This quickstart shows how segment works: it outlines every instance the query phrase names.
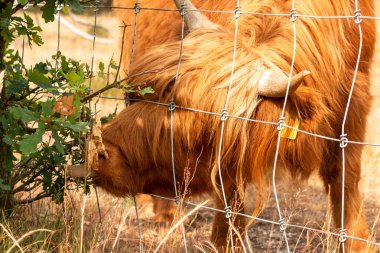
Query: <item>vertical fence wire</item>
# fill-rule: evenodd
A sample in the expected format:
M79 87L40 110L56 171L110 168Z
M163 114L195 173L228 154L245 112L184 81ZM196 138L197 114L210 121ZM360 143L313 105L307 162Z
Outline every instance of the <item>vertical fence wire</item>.
M57 8L57 12L56 17L58 25L57 30L57 45L56 54L55 69L57 72L58 67L59 57L58 57L60 50L61 32L61 12L63 8L63 6L62 4L58 4L56 8Z
M231 74L225 102L224 106L222 110L221 123L220 137L218 151L218 157L217 162L218 172L221 188L221 190L225 207L224 211L227 218L230 226L229 233L231 245L231 249L232 253L234 252L234 246L232 226L232 222L231 217L232 219L231 207L228 202L225 191L224 186L222 173L221 156L223 145L223 139L226 120L228 119L228 104L230 96L232 85L234 80L235 68L236 57L237 51L237 41L239 22L239 18L241 14L240 11L240 0L237 0L235 9L234 13L235 23L233 54L231 68Z
M21 64L24 65L24 61L25 47L25 35L23 35L22 41L22 45L21 60ZM26 5L23 8L23 12L25 15L25 13L29 7L30 6Z
M93 73L94 66L95 52L96 41L96 37L97 31L96 33L97 25L97 16L99 9L99 5L100 1L99 0L95 0L94 18L93 31L93 38L92 49L91 66L90 65L91 76L89 82L89 90L90 94L92 91ZM91 113L91 102L89 101L90 115Z
M137 33L138 21L138 15L140 12L141 7L140 6L139 0L135 0L134 10L134 14L135 16L133 28L133 35L131 49L131 55L130 55L128 71L129 73L129 71L134 59L134 54L135 50ZM142 239L142 232L141 223L139 218L138 207L136 199L136 197L133 197L134 206L138 229L139 247L139 252L142 253L144 249L144 247ZM121 43L124 45L124 40L125 28L124 26L123 36ZM123 55L123 51L120 56L121 59ZM120 58L120 62L122 62L121 60ZM123 25L125 26L126 24ZM121 67L120 65L119 68Z
M342 178L341 199L341 226L340 235L339 239L341 243L341 249L343 253L345 253L345 243L347 239L347 230L345 227L345 187L346 165L346 158L345 149L348 145L348 139L347 134L345 131L345 126L351 101L355 86L357 76L359 68L362 50L363 44L363 37L361 25L362 20L362 16L361 12L359 8L358 0L355 0L355 12L354 10L355 23L357 24L359 33L359 45L357 59L354 74L352 81L347 103L342 124L342 130L340 138L340 147L342 151L342 172L341 170L342 175L341 180Z
M180 201L180 198L177 187L175 160L174 145L174 116L175 104L175 100L174 95L170 100L169 108L170 118L170 141L171 161L172 165L173 185L174 190L175 194L175 201L177 208L177 214L180 220L182 215L181 213L182 205ZM185 15L187 15L187 11L186 0L183 0L182 4L180 9L179 9L181 17L181 26L180 45L180 49L178 62L174 85L178 85L177 84L179 77L181 67L183 51L184 34L185 26ZM184 250L186 253L188 252L185 227L182 221L180 226L184 243Z
M134 7L134 12L135 16L134 25L133 35L132 42L131 52L130 59L130 65L132 64L134 57L135 47L137 35L138 19L138 14L139 14L141 9L140 5L139 0L136 0ZM124 43L123 41L122 43Z
M133 198L135 212L137 223L138 234L139 240L139 252L142 253L144 249L142 239L142 232L139 216L138 208L136 198L134 195Z
M88 88L90 94L92 91L92 83L94 76L94 66L95 54L96 38L97 20L97 16L99 9L99 5L100 1L99 0L95 0L94 18L93 31L93 35L92 52L91 63L90 67L91 75L89 81ZM102 217L100 203L96 185L95 187L94 185L95 196L96 194L97 209L99 217L99 224L102 225ZM89 110L89 114L91 115L92 108L91 107L91 100L89 100L88 104Z
M286 107L288 99L289 94L289 90L292 78L294 67L296 55L297 44L296 39L297 39L296 26L296 22L297 18L295 6L295 0L292 0L292 8L290 11L290 21L292 22L293 30L293 47L291 67L290 69L286 92L284 99L282 111L280 118L279 118L277 130L278 130L277 141L274 161L273 170L272 181L276 206L279 217L279 226L280 230L283 234L285 241L287 251L290 252L289 244L286 232L287 227L285 218L282 215L277 191L276 182L276 173L278 160L279 152L281 141L281 133L284 128Z

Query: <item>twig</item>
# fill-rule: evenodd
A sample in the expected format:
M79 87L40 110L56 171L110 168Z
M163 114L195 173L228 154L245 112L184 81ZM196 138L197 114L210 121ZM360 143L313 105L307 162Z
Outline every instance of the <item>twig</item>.
M120 53L119 62L117 70L114 81L115 82L117 81L121 66L122 58L124 50L124 44L125 34L127 26L123 21L124 24L122 38L121 49Z
M83 252L83 245L84 229L84 213L86 205L87 197L88 195L85 194L83 200L83 202L81 212L81 222L80 239L80 251L78 252Z
M54 231L46 229L35 229L37 230L33 230L28 232L22 236L16 241L19 246L19 243L27 237L35 233L40 232L48 232L52 234L54 233ZM17 246L16 243L12 245L6 252L6 253L10 253L14 247L15 248Z
M122 231L124 226L125 226L125 222L130 213L130 211L126 212L124 212L124 214L121 220L121 222L118 226L117 233L114 241L112 246L111 253L113 253L120 236L121 232Z
M16 239L14 237L5 227L4 225L0 223L0 226L8 236L14 243L14 245L18 247L19 248L21 252L25 252L23 250Z
M51 195L50 193L45 193L47 192L39 194L36 197L22 200L17 200L13 201L18 205L29 204L35 201L48 197L52 196Z
M30 184L34 181L34 179L41 175L41 172L46 168L43 168L39 170L34 174L26 181L21 185L12 191L13 193L17 193L21 191L25 190L26 186ZM31 169L31 171L20 176L21 180L22 179L31 174L32 174L33 171Z
M247 253L247 250L245 246L244 242L240 233L232 223L233 222L230 222L230 226L233 231L234 231L238 238L242 246L243 252L246 253Z
M135 74L113 83L108 85L97 91L83 98L82 98L81 102L84 103L88 102L88 101L106 91L110 89L118 87L121 83L126 82L131 79L142 75L154 73L158 73L162 70L149 70L151 71L146 71ZM137 85L131 85L131 87L135 87Z

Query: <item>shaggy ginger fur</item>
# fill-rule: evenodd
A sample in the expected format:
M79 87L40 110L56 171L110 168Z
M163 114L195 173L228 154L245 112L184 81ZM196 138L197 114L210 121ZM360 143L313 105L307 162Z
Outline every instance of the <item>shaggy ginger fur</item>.
M187 34L184 41L183 55L178 82L174 86L174 79L177 68L180 44L179 40L181 20L177 12L142 11L139 15L135 60L128 68L131 37L125 41L124 65L131 75L150 70L160 69L160 73L151 73L134 78L130 83L152 86L156 93L147 95L143 99L168 103L173 96L177 105L220 113L224 105L230 80L234 37L234 15L206 13L210 20L220 25L214 29L199 29ZM297 51L294 71L310 70L312 74L288 99L285 121L292 126L296 119L300 120L302 130L336 138L341 135L341 126L354 72L359 45L358 25L351 19L329 19L300 18L296 21L297 33ZM129 194L150 193L173 197L170 146L170 118L167 108L143 102L134 102L116 117L104 131L103 138L111 159L101 160L94 174L94 181L115 195L122 196ZM264 69L276 66L289 73L293 49L293 27L288 17L272 17L257 15L242 15L239 19L239 31L235 70L228 106L228 113L232 115L273 122L277 122L281 114L283 99L265 98L258 104L257 81ZM250 182L256 183L262 194L268 188L267 177L272 171L277 138L277 126L228 118L224 132L221 164L225 190L230 202ZM174 113L174 140L176 175L178 183L184 181L184 168L190 165L190 173L196 173L189 186L192 194L215 192L218 209L224 209L224 203L218 195L220 188L217 171L217 155L221 129L221 117L177 109ZM279 167L289 171L295 179L305 179L314 171L318 171L327 188L331 189L331 199L336 226L340 227L342 159L339 143L299 133L295 140L281 139L279 158ZM362 57L348 116L345 128L350 140L363 141L367 115L371 101L369 93L369 69L372 58L375 39L374 21L365 19L361 24L364 36ZM345 226L349 235L368 238L369 234L364 215L359 212L362 202L359 191L361 146L349 144L346 149ZM296 1L297 13L311 15L354 15L354 0L312 0L308 1ZM260 13L289 13L292 1L282 0L241 0L242 10ZM222 249L225 244L229 228L223 213L216 213L212 231L212 241ZM233 10L236 2L224 0L193 0L194 5L201 9ZM174 4L166 0L141 1L141 6L149 7L174 8ZM348 240L345 247L353 252L363 252L367 245L361 241ZM360 1L361 14L372 16L374 11L373 1ZM134 12L120 11L118 16L128 24L133 24ZM116 6L133 6L134 1L115 0ZM244 232L244 220L237 216L234 223Z

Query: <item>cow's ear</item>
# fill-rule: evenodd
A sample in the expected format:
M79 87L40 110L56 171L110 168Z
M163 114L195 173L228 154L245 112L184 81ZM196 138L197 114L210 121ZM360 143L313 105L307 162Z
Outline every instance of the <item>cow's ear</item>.
M190 32L202 28L216 28L217 26L216 24L212 22L195 7L190 0L174 0L175 4L180 12L180 13L184 11L185 11L184 15L184 19L187 26Z

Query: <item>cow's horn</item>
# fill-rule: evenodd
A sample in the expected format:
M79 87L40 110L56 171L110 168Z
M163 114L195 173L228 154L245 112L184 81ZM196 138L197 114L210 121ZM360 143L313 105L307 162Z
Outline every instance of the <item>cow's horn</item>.
M266 69L262 75L259 80L258 89L259 95L267 97L285 97L289 78L285 73L280 70ZM305 70L297 74L292 77L289 89L289 94L291 94L299 87L303 80L305 76L309 75L311 71Z
M90 175L89 174L86 170L85 165L86 164L81 164L77 165L73 165L68 167L67 170L67 176L75 178L84 178Z
M175 3L178 10L182 11L182 4L186 5L187 12L184 17L186 23L190 31L190 32L200 28L208 28L216 26L206 17L206 16L199 12L195 6L194 6L190 0L174 0Z

